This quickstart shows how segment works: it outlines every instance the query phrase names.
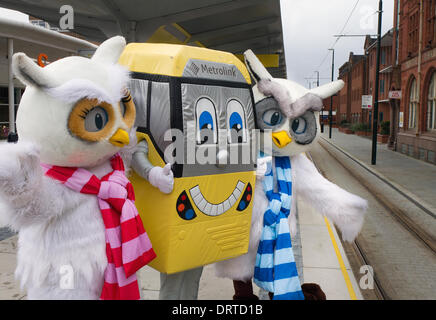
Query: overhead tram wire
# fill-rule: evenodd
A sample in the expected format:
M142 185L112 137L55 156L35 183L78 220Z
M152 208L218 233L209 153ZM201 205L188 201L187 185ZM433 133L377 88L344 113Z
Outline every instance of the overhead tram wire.
M333 57L334 55L334 48L340 38L336 38L335 42L333 44L329 49L324 57L322 61L319 65L315 70L318 70L318 77L319 75L319 71L321 67L324 63L329 55L329 51L333 49ZM357 0L352 9L345 23L340 32L342 34L347 26L350 20L360 1L361 0ZM332 109L333 97L331 97L331 106L329 115L330 119L329 137L331 138L332 122L332 115L331 113ZM332 70L332 80L333 82L334 74L334 70ZM323 124L321 132L323 132L324 131ZM318 85L319 87L319 83L318 81ZM323 110L322 113L324 112Z
M352 16L358 5L360 1L361 0L356 0L356 2L349 15L346 21L339 34L342 34L345 29L347 26ZM330 53L328 51L319 65L315 70L319 70L322 65L323 65ZM336 38L336 39L332 46L328 47L330 48L334 48L335 44L336 45L340 38Z

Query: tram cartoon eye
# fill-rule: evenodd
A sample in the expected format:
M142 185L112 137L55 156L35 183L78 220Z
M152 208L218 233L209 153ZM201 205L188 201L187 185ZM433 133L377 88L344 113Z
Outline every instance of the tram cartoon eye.
M228 102L227 107L227 114L228 136L228 142L232 144L237 143L245 143L247 139L246 134L247 136L246 127L246 119L242 104L237 100L233 99Z
M197 144L217 144L217 127L215 106L211 100L207 98L200 98L196 104L196 123L197 121L196 134Z

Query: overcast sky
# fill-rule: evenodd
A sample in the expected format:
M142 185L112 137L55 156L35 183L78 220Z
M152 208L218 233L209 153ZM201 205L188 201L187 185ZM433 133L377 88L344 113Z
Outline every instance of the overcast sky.
M377 13L379 0L280 0L282 18L284 42L288 78L308 87L310 82L304 78L316 78L317 69L320 73L320 78L329 78L320 80L321 84L328 82L331 77L332 54L328 49L332 47L336 40L333 36L339 34L346 22L351 12L357 3L356 7L345 29L341 34L377 34ZM338 68L348 60L350 50L356 54L363 54L364 37L343 37L335 45L335 80L338 75ZM382 34L392 28L393 20L394 0L384 0L383 5ZM316 79L309 80L316 83Z
M331 77L331 52L327 49L332 47L336 40L333 36L340 33L354 7L355 8L342 34L377 34L377 13L379 0L280 0L281 4L284 44L288 78L308 87L310 80L313 88L316 79L304 79L308 78L316 78L315 70L319 71L321 84L328 82ZM334 45L335 51L335 80L338 74L338 68L348 60L349 52L352 51L356 54L363 54L364 37L343 37ZM393 23L393 10L394 0L384 0L383 5L383 25L382 30L383 34L391 28ZM11 10L0 8L0 16L22 21L27 21L27 15Z

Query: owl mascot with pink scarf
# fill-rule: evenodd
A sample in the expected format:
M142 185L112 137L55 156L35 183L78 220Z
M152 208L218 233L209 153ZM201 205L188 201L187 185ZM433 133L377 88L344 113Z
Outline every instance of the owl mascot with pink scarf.
M18 232L18 246L16 276L26 290L28 299L140 299L136 272L156 256L135 206L133 188L126 176L122 147L129 144L129 136L135 120L135 106L126 88L129 80L129 72L117 63L126 43L123 37L117 36L102 43L91 59L76 56L66 57L41 68L23 53L16 53L13 57L13 69L16 77L27 85L18 109L17 118L18 144L0 143L0 221Z

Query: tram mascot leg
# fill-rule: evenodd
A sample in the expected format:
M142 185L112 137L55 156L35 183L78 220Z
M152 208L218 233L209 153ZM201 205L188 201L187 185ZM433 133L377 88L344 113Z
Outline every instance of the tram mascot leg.
M27 290L27 298L34 299L139 299L140 295L135 272L156 257L134 204L133 189L124 172L124 163L119 153L129 142L129 132L135 120L135 106L123 99L129 77L127 70L116 63L125 46L124 37L114 37L101 44L91 59L80 57L66 57L41 68L23 53L13 55L13 66L15 74L27 86L19 107L17 116L18 144L0 144L0 203L5 209L0 212L1 220L18 232L18 246L16 276Z
M262 150L266 157L261 157L259 161L254 199L249 249L247 254L236 258L223 261L215 264L217 276L234 279L235 294L233 298L241 300L258 298L253 294L252 279L260 287L268 291L273 299L295 299L322 300L327 298L317 284L306 284L300 285L294 260L290 238L295 234L297 229L295 213L297 197L314 207L318 212L331 220L340 230L345 241L353 241L361 229L367 204L365 200L340 188L323 177L308 158L304 155L316 142L319 136L319 112L322 107L322 100L338 92L343 86L343 81L336 81L314 89L309 90L289 80L273 78L253 53L249 49L245 54L246 65L256 82L253 90L257 123L263 131L263 138L272 139L272 150ZM277 281L285 278L289 281Z

